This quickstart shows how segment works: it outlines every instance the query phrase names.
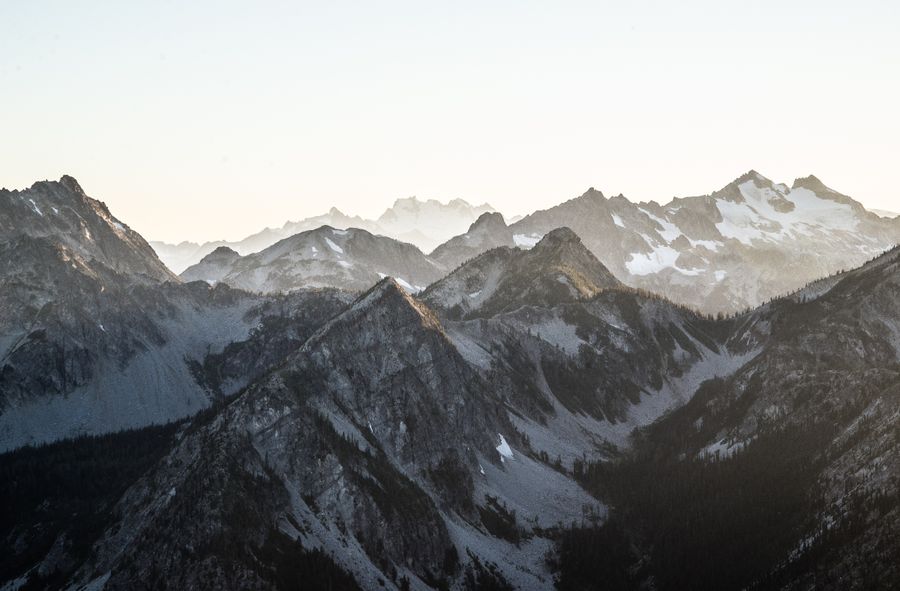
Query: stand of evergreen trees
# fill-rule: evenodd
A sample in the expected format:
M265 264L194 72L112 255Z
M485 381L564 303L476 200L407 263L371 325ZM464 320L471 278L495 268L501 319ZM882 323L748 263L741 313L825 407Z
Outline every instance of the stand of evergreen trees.
M839 520L827 527L821 521L827 502L817 480L827 459L823 453L836 432L833 422L764 432L731 457L686 457L664 437L642 442L634 456L615 462L576 461L573 472L589 490L611 505L612 520L600 526L575 526L561 535L554 560L560 590L617 589L702 590L776 589L809 573L826 571L824 561L834 561L871 523L871 516L900 510L897 497L873 492L848 497ZM874 562L886 566L900 557L898 535L888 532L883 542L869 554ZM867 588L891 588L892 583L876 577L866 581Z
M111 509L127 488L168 450L173 436L181 424L170 424L100 436L87 436L37 447L29 447L0 455L0 544L0 582L15 579L44 558L58 538L64 540L66 552L76 561L85 558L96 540L112 518ZM63 587L69 573L57 571L41 574L34 571L27 584L19 589L49 589Z

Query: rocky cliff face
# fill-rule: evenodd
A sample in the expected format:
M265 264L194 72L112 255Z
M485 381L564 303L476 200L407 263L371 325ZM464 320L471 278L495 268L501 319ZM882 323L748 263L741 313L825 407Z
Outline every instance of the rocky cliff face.
M569 229L564 228L551 232L530 250L499 248L468 262L421 294L423 300L439 312L447 331L461 352L501 391L508 393L508 403L515 407L516 424L544 456L569 462L583 454L608 454L629 447L631 430L650 424L666 412L688 401L701 381L735 372L754 353L749 346L727 344L731 321L717 322L655 296L641 293L618 282Z

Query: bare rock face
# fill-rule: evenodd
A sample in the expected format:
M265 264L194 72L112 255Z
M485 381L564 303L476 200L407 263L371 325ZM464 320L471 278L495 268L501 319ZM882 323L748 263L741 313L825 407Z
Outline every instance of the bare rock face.
M448 334L460 350L499 391L506 392L520 419L517 424L547 457L561 457L570 462L587 448L608 452L628 447L631 430L647 425L688 400L699 382L737 370L748 358L746 348L725 346L731 321L717 322L653 295L641 293L618 282L567 227L549 233L531 250L498 248L468 262L424 292L421 298L440 313Z

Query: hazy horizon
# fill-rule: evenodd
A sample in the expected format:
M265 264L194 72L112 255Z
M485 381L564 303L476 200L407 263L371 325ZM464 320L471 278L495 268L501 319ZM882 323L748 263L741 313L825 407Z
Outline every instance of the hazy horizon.
M674 196L706 195L752 167L778 183L812 174L871 209L900 210L900 193L892 177L900 154L900 80L893 74L900 64L900 10L895 4L873 1L853 4L766 1L735 11L721 2L641 3L624 6L613 3L521 3L430 5L415 3L366 4L220 3L151 3L53 2L5 3L0 12L9 32L1 40L0 84L5 102L0 128L17 140L0 146L0 185L15 189L68 173L147 238L164 241L239 239L262 228L323 213L331 206L372 219L401 197L489 203L506 215L524 214L575 197L590 186L637 201L666 202Z

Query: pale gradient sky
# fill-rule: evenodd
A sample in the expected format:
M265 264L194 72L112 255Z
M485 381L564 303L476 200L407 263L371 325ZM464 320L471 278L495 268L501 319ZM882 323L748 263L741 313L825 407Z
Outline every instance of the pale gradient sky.
M576 196L590 186L639 201L711 192L752 167L779 182L814 173L829 185L875 208L900 209L897 175L900 161L900 3L895 0L824 1L544 2L368 2L82 1L2 0L0 8L0 187L23 188L37 180L73 174L91 195L104 200L119 217L152 240L240 238L265 226L320 213L333 205L347 212L375 217L398 196L488 201L506 214L528 212Z

